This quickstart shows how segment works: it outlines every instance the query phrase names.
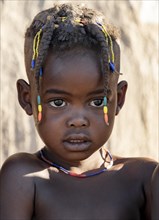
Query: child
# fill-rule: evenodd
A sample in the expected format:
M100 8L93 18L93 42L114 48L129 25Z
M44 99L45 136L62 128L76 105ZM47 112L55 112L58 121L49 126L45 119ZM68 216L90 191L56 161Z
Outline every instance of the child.
M25 40L25 63L29 84L21 79L17 81L19 103L28 115L33 115L38 133L45 144L44 148L34 154L21 153L11 156L4 164L1 171L1 220L22 220L26 219L47 220L94 220L121 220L150 219L151 213L151 176L158 162L143 158L124 158L113 156L104 146L111 134L115 117L119 112L124 103L127 87L127 81L118 82L120 67L120 48L117 42L117 29L111 25L106 23L101 15L89 9L66 4L55 6L36 15L31 25L26 31Z

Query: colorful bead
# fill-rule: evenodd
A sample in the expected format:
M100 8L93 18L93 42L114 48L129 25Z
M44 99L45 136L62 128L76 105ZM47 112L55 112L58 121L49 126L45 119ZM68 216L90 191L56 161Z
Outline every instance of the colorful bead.
M34 69L35 65L35 60L33 58L31 64L32 69Z
M104 105L103 110L105 123L108 125L109 125L108 120L108 111L107 102L107 98L108 97L104 96L104 101L103 99Z
M42 104L38 105L38 112L42 112L42 105L40 105Z
M108 156L109 154L110 161L109 165L106 167L105 167L101 170L97 171L97 172L86 175L87 174L77 174L69 170L68 170L61 166L53 162L52 162L45 157L43 153L43 150L40 150L40 156L43 161L52 166L58 169L64 173L71 176L81 178L86 178L96 176L106 171L112 167L113 165L113 158L109 151L107 149Z
M108 112L108 107L106 106L104 106L103 109L104 114L107 114Z
M104 114L104 119L106 124L109 125L108 118L108 114Z
M37 102L39 106L41 103L41 99L39 95L37 97Z
M40 69L39 76L42 77L43 73L42 66Z
M110 71L114 72L115 70L115 66L113 62L109 62Z
M41 99L40 95L37 96L38 110L38 122L40 122L42 118L42 110Z
M38 112L38 122L40 122L42 118L42 112Z
M107 104L107 98L108 97L104 96L104 101L103 99L104 103L104 106L108 105Z

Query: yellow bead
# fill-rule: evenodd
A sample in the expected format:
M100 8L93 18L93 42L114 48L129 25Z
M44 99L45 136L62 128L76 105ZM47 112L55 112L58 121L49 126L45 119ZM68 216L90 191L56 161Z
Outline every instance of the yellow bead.
M38 112L42 112L42 105L38 105Z
M107 114L108 113L108 109L107 106L104 106L103 108L104 114Z

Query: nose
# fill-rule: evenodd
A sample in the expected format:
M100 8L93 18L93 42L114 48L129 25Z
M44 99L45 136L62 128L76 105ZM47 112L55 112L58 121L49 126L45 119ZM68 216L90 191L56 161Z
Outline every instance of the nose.
M68 119L67 124L68 127L88 127L90 123L89 122L88 118L80 114L81 115L78 114L74 114L76 115L73 115Z

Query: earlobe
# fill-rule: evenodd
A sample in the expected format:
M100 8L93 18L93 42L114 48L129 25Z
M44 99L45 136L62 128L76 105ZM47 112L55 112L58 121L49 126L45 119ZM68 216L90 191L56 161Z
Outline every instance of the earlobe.
M25 111L28 115L32 115L33 114L32 109L31 100L30 89L30 85L25 81L21 79L20 78L17 82L17 86L18 98L19 103L21 106Z
M122 81L118 83L117 88L117 100L116 115L120 114L119 113L119 112L123 106L125 101L126 92L127 92L128 83L126 81Z

